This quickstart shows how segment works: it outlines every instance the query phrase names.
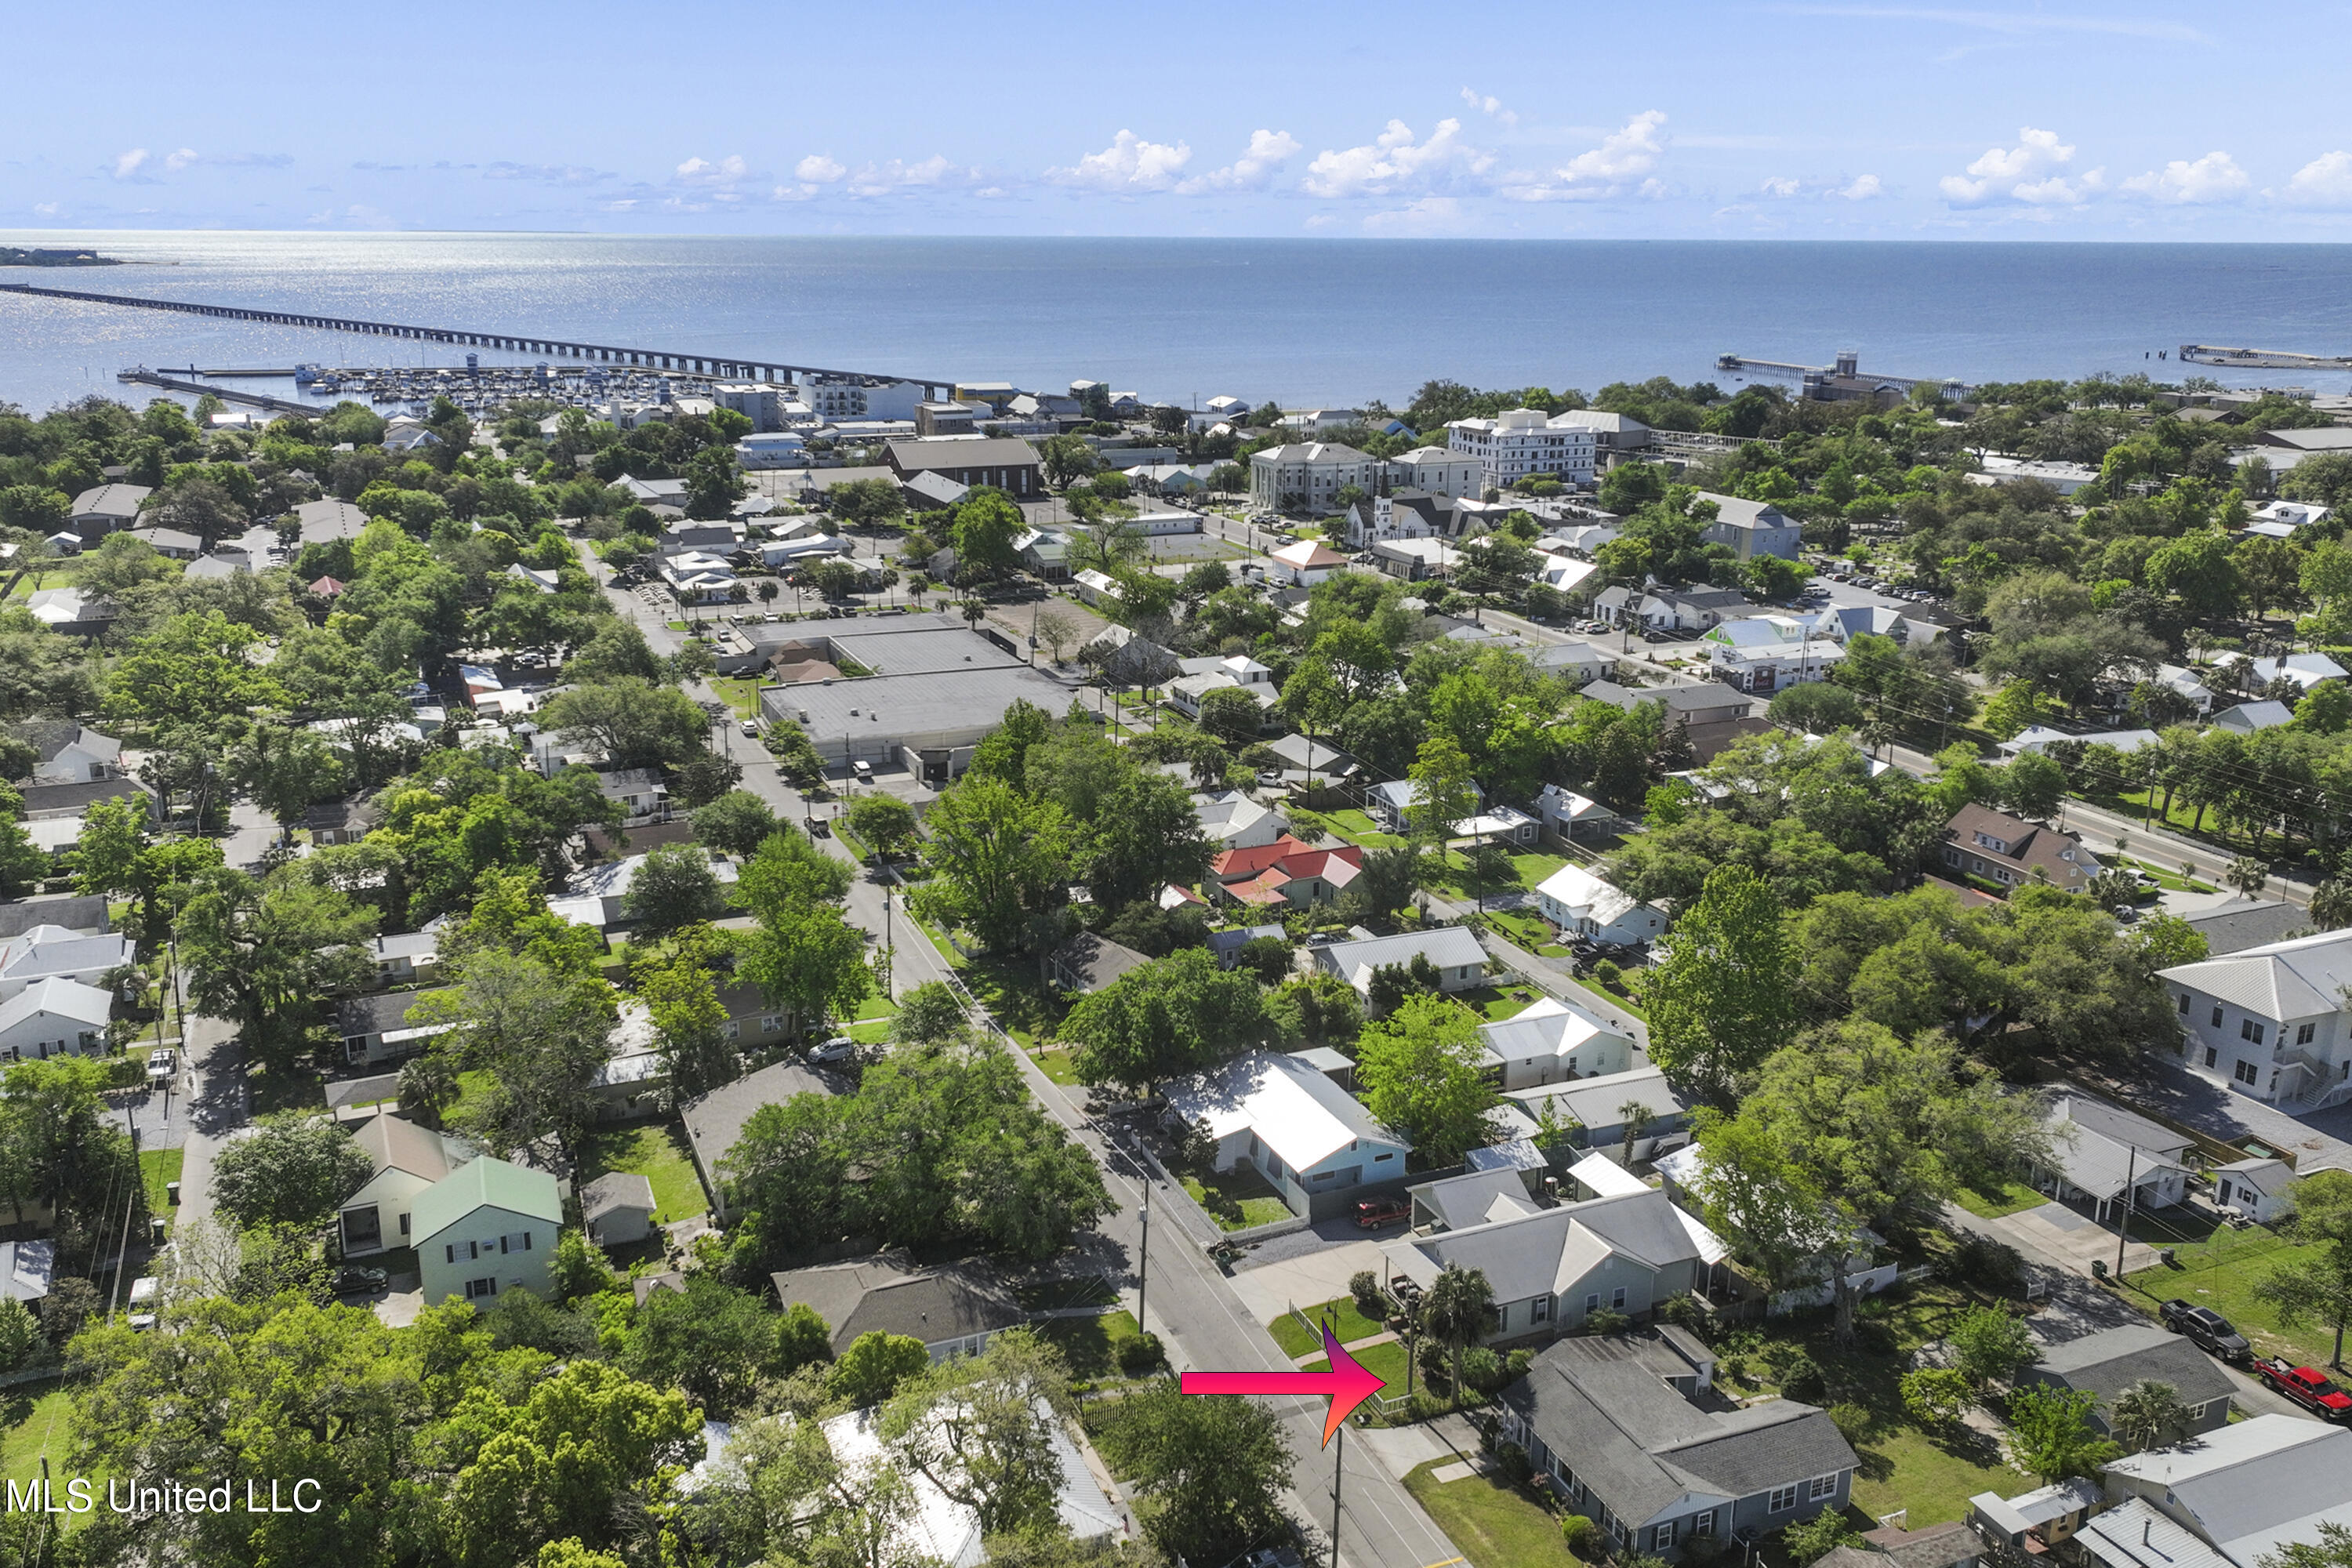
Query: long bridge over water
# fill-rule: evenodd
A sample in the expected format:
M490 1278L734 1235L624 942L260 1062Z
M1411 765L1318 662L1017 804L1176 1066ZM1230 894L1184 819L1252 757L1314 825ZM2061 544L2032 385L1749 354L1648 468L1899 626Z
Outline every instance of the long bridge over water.
M777 381L812 377L865 382L905 382L924 386L927 397L945 397L953 388L953 379L843 370L733 357L598 344L539 336L395 323L320 314L262 310L231 305L170 300L51 288L22 283L4 283L2 292L320 330L441 342L748 380Z

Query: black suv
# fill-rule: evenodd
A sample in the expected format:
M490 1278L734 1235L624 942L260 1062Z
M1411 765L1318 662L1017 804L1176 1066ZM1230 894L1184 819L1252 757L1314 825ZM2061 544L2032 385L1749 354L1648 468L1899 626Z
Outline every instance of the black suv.
M2162 1302L2158 1313L2166 1327L2186 1336L2207 1352L2226 1361L2240 1362L2249 1358L2250 1343L2225 1318L2210 1309L2175 1298Z

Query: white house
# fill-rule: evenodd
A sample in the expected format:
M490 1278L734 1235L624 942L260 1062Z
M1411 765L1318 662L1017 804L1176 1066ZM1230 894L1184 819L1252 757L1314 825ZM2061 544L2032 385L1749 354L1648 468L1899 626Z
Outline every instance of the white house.
M2158 972L2175 1004L2188 1064L2196 1072L2252 1098L2274 1102L2292 1114L2306 1113L2352 1098L2352 1029L2347 1029L2344 988L2352 983L2352 931L2340 931L2269 943Z
M573 875L565 889L572 898L595 898L600 900L606 929L626 919L625 901L636 876L648 858L643 853L593 865ZM723 855L709 855L709 868L722 887L736 882L738 875L736 866Z
M2060 1096L2052 1102L2042 1121L2051 1147L2046 1161L2037 1160L2028 1169L2033 1186L2063 1201L2086 1201L2102 1224L2113 1214L2119 1216L2128 1189L2130 1208L2140 1210L2172 1206L2185 1195L2192 1140L2111 1104L2076 1093Z
M1290 830L1286 817L1264 805L1239 790L1195 794L1192 798L1203 835L1220 849L1253 848L1273 844Z
M2242 1214L2259 1224L2270 1224L2292 1207L2290 1193L2295 1180L2294 1173L2282 1159L2251 1157L2217 1167L2212 1171L2214 1201L2224 1209Z
M89 1054L103 1049L112 998L109 992L68 979L49 977L34 983L0 1005L0 1063L40 1059L68 1053Z
M800 431L777 430L749 435L740 439L734 448L739 464L745 469L761 469L803 466L807 460L805 438Z
M414 1205L422 1194L479 1152L462 1140L421 1126L384 1109L352 1129L353 1143L368 1154L373 1168L370 1179L339 1207L338 1224L344 1257L354 1258L412 1245Z
M1813 637L1811 624L1783 616L1761 616L1721 622L1702 635L1715 675L1736 689L1766 696L1794 685L1825 679L1846 655L1837 642Z
M1486 955L1475 932L1462 926L1448 926L1384 937L1366 937L1314 950L1316 966L1346 981L1361 994L1369 994L1373 972L1387 967L1407 968L1416 956L1425 958L1437 971L1439 990L1449 993L1471 989L1482 983Z
M2260 658L2242 660L2252 684L2258 689L2264 688L2283 676L2305 693L2324 680L2344 679L2347 673L2341 665L2325 654L2307 652L2275 658Z
M1599 803L1558 784L1546 784L1536 800L1537 815L1546 827L1560 839L1572 839L1579 829L1596 829L1616 819L1615 814Z
M2292 707L2281 700L2264 700L2234 704L2213 713L2210 721L2215 728L2245 734L2291 722L2294 717Z
M426 1304L436 1305L454 1297L488 1305L501 1290L524 1286L544 1296L550 1290L550 1264L563 1213L554 1176L485 1155L459 1167L415 1197L412 1206L412 1226Z
M1245 1163L1260 1172L1297 1215L1313 1214L1317 1197L1403 1176L1411 1144L1373 1120L1369 1110L1315 1068L1285 1055L1258 1051L1171 1087L1167 1093L1169 1117L1203 1126L1215 1144L1212 1168L1224 1172Z
M120 771L121 742L74 721L63 720L34 720L14 726L13 734L33 746L36 761L30 782L37 784L94 782L107 779Z
M1546 475L1570 484L1589 484L1595 470L1596 437L1590 427L1557 420L1538 410L1524 408L1506 411L1493 418L1473 418L1453 421L1446 426L1450 449L1480 464L1485 487L1505 490L1519 479Z
M1718 511L1715 521L1701 530L1703 542L1731 546L1741 562L1767 555L1793 562L1799 555L1801 531L1797 521L1770 504L1703 490L1696 499L1714 503Z
M1483 461L1476 456L1441 446L1425 446L1406 452L1387 461L1387 474L1391 489L1423 491L1442 496L1474 499L1481 495L1486 485Z
M1578 1005L1547 995L1511 1018L1482 1025L1479 1032L1489 1059L1500 1075L1500 1087L1507 1091L1589 1077L1626 1072L1633 1064L1634 1043L1632 1038Z
M2330 515L2330 508L2300 501L2277 500L2253 510L2248 531L2267 533L2271 537L2290 538L2296 530L2323 521Z
M0 945L0 1002L16 997L44 979L67 979L87 986L98 986L109 973L133 962L133 946L127 938L115 933L86 934L52 925L37 925Z
M1365 796L1366 808L1389 832L1409 835L1412 830L1411 816L1420 785L1410 780L1391 780L1370 786ZM1485 793L1474 781L1468 786L1474 805L1484 807Z
M1250 457L1250 498L1254 507L1265 511L1301 511L1314 515L1327 515L1340 509L1339 492L1351 487L1368 495L1377 489L1382 462L1355 448L1333 443L1298 441L1263 450Z
M1594 874L1570 863L1558 870L1537 888L1538 912L1565 934L1627 946L1651 942L1666 931L1667 916L1654 905L1638 901Z
M1268 552L1268 578L1297 586L1310 587L1322 582L1347 565L1347 558L1315 540L1301 540Z

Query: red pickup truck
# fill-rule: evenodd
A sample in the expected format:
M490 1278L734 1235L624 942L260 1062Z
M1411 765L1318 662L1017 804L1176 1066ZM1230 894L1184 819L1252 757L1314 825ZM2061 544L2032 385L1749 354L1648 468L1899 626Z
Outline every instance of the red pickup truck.
M2259 1379L2290 1400L2326 1420L2340 1423L2352 1422L2352 1397L2331 1383L2322 1373L2309 1366L2295 1366L2278 1357L2256 1357L2252 1364L2252 1371Z

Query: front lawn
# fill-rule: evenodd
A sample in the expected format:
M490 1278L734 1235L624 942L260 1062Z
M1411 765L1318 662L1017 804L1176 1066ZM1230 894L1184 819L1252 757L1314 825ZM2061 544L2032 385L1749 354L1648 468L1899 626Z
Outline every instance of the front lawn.
M1580 1560L1568 1549L1560 1530L1559 1518L1525 1492L1483 1473L1440 1485L1433 1472L1454 1460L1440 1459L1421 1466L1404 1477L1404 1485L1475 1568L1575 1568Z
M1260 1173L1244 1163L1226 1173L1186 1173L1181 1178L1185 1189L1223 1230L1233 1231L1279 1222L1292 1217L1290 1208Z
M2177 1297L2220 1312L2245 1335L2257 1352L2284 1354L2298 1362L2325 1366L2335 1351L2333 1331L2308 1319L2293 1329L2280 1324L2275 1309L2255 1298L2252 1288L2275 1269L2317 1258L2323 1248L2292 1245L2264 1227L2217 1227L2201 1239L2185 1239L2176 1231L2140 1224L2141 1219L2158 1216L2135 1216L2134 1237L2175 1249L2176 1267L2158 1266L2126 1277L2118 1296L2153 1316L2164 1300Z
M1456 999L1481 1016L1483 1022L1499 1022L1514 1016L1530 1005L1536 994L1531 987L1522 987L1528 993L1524 997L1516 991L1503 991L1489 985L1456 994Z
M1955 1201L1969 1213L1981 1218L1997 1218L2042 1205L2051 1201L2048 1196L2014 1179L2005 1179L1997 1189L1990 1191L1963 1187L1955 1192Z
M1307 812L1297 814L1302 820L1320 826L1348 842L1369 847L1388 847L1402 845L1406 840L1383 829L1369 815L1359 809L1349 808L1333 812Z
M656 1206L654 1222L663 1225L706 1213L709 1204L682 1131L673 1123L595 1130L588 1137L583 1157L583 1184L614 1170L645 1174L650 1181Z
M1348 1349L1346 1352L1383 1382L1389 1393L1402 1396L1406 1384L1408 1360L1404 1344L1399 1341L1386 1341L1360 1349ZM1330 1363L1327 1357L1318 1356L1311 1362L1303 1363L1301 1370L1308 1372L1329 1371Z
M1870 1425L1854 1445L1860 1460L1853 1489L1853 1504L1873 1517L1907 1507L1912 1528L1965 1519L1969 1497L1989 1489L2009 1496L2031 1487L2033 1479L2005 1465L1991 1440L1967 1428L1925 1429L1913 1420L1900 1400L1897 1384L1916 1349L1945 1336L1966 1312L1991 1297L1930 1279L1869 1300L1853 1346L1837 1346L1832 1336L1832 1314L1826 1310L1803 1312L1726 1334L1722 1347L1739 1373L1727 1392L1775 1385L1771 1355L1801 1349L1820 1369L1825 1387L1806 1393L1806 1402L1825 1407L1852 1403L1866 1412Z
M992 1015L999 1025L1025 1047L1051 1039L1068 1009L1066 1004L1043 982L1034 961L985 954L971 958L961 966L963 981L976 1001Z
M845 1030L849 1037L862 1044L880 1044L889 1040L898 1008L895 1002L876 994L867 998L860 1005L855 1019Z
M152 1215L163 1216L169 1222L176 1219L176 1213L168 1204L167 1184L181 1180L184 1153L184 1149L175 1147L141 1151L140 1161L148 1212Z
M1385 1325L1364 1317L1358 1310L1351 1297L1342 1296L1301 1309L1318 1325L1328 1320L1342 1345L1383 1332ZM1286 1353L1294 1359L1321 1348L1320 1333L1307 1330L1294 1314L1285 1313L1267 1323L1268 1331Z
M1033 1059L1050 1080L1064 1087L1077 1087L1080 1083L1073 1051L1067 1047L1056 1046L1033 1052Z
M68 1396L62 1383L45 1384L36 1384L0 1389L0 1479L24 1481L39 1477L43 1457L48 1458L53 1475L66 1468L68 1445Z
M1122 1309L1098 1316L1047 1320L1034 1326L1037 1335L1060 1350L1075 1379L1081 1383L1099 1383L1120 1378L1116 1354L1121 1342L1139 1337L1141 1331L1134 1316Z
M755 718L758 710L757 682L750 678L708 677L708 683L717 696L730 706L739 718Z
M1622 1008L1634 1016L1646 1021L1646 1010L1622 990L1605 987L1594 980L1582 976L1572 976L1576 983L1614 1006Z

